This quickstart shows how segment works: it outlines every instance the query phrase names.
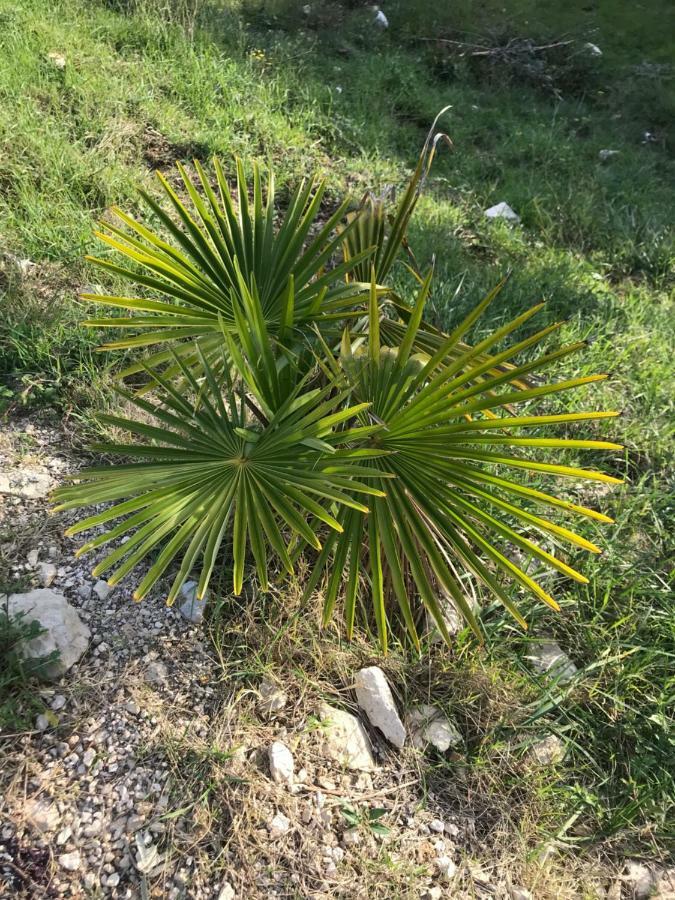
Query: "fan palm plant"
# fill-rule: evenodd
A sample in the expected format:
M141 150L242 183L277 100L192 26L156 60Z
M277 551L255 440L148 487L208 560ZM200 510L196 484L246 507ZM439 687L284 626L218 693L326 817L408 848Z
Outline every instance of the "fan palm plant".
M102 416L103 422L132 434L133 442L99 444L99 451L124 458L120 464L88 468L55 493L59 509L106 504L70 529L69 534L109 527L88 540L79 552L113 548L93 569L114 584L140 566L145 569L134 595L139 600L170 571L169 603L193 570L199 571L198 596L203 597L215 567L230 547L234 592L242 591L248 555L265 590L271 569L291 572L300 554L315 554L306 587L308 598L325 577L323 620L327 624L342 597L348 637L354 633L357 609L373 620L383 652L393 626L419 649L421 613L425 610L448 641L443 607L452 602L478 635L480 626L462 585L467 574L498 599L523 626L516 593L523 590L556 609L555 599L516 561L515 548L575 581L585 577L535 541L533 532L594 553L599 548L576 532L541 515L543 506L609 523L609 517L518 480L519 473L616 482L612 476L534 457L541 451L620 449L616 443L550 436L548 427L614 416L613 412L536 413L528 404L602 380L603 375L546 382L530 380L584 344L532 353L557 327L553 324L525 337L513 337L541 308L535 306L473 345L466 343L472 327L499 294L500 285L448 335L423 322L433 274L414 273L420 291L412 308L393 294L387 279L405 244L405 232L439 136L431 134L402 202L391 216L369 200L347 217L348 200L317 224L323 186L313 180L297 189L278 223L272 175L266 193L255 165L250 197L242 164L237 162L234 201L221 165L215 162L216 195L203 168L196 166L201 191L180 167L188 200L184 202L164 178L161 183L172 211L143 194L163 230L157 232L118 211L123 227L107 224L99 236L128 261L125 267L104 258L95 262L143 288L137 297L85 295L85 299L130 310L130 318L89 319L88 325L138 329L107 348L153 348L123 374L144 373L142 391L118 390L137 414L132 417Z

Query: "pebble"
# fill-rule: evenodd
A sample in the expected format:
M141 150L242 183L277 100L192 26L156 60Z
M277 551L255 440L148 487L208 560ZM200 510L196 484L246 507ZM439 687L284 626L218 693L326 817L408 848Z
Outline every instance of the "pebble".
M102 580L98 580L93 587L93 592L97 596L99 600L103 601L107 599L111 592L112 588L106 581Z
M273 780L277 783L291 784L293 780L294 770L294 760L291 752L287 746L280 741L275 741L269 746L268 755L270 770Z
M275 840L285 835L290 830L290 820L282 813L278 812L267 824L268 831L271 839Z
M68 871L75 871L79 869L81 865L81 857L79 851L72 851L72 852L60 855L58 858L59 865Z
M62 709L66 704L66 696L58 694L53 699L50 705L53 711L58 711Z

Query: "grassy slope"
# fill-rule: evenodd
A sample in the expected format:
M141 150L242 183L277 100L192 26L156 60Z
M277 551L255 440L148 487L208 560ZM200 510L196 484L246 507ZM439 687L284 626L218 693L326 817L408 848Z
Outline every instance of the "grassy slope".
M53 403L82 417L88 428L87 404L107 402L106 377L92 337L79 330L73 295L92 275L82 265L94 219L113 203L134 207L133 185L176 158L238 153L272 158L286 181L317 166L325 171L336 190L348 184L356 191L402 180L436 111L452 104L444 123L454 140L454 153L440 158L412 228L411 240L421 263L438 256L434 306L439 324L448 325L512 267L513 277L486 327L542 297L548 301L545 317L567 319L562 336L592 340L578 371L611 370L612 376L592 401L625 411L618 429L628 450L611 465L629 478L626 487L598 501L619 523L596 537L607 548L603 559L585 563L592 580L587 589L563 589L564 615L554 618L532 609L531 621L552 630L589 673L571 693L547 708L545 694L535 691L530 731L554 727L570 742L571 757L558 778L529 785L549 811L534 832L578 841L606 833L652 853L672 835L673 747L667 716L672 713L675 623L667 589L672 556L672 489L666 467L672 435L673 242L668 229L675 191L670 123L672 79L634 74L641 61L673 62L666 24L673 7L665 0L626 12L626 3L566 4L564 13L544 13L535 2L485 3L476 19L467 1L431 22L424 3L390 3L388 33L375 33L368 12L323 3L305 22L283 6L208 11L194 40L138 3L0 1L4 49L0 66L0 233L3 250L38 264L24 279L6 258L0 348L0 371L13 401ZM600 44L605 54L596 62L580 56L566 74L560 99L500 68L489 70L413 37L443 34L468 40L486 34L532 36L544 42L565 33ZM478 658L468 644L443 663L447 675L476 667L496 683L512 681L514 696L527 679L520 662L524 641L495 614L488 614L489 650ZM493 723L475 734L472 753L476 778L487 776L505 796L517 788L495 764L509 731ZM485 222L481 210L505 199L523 216L522 230ZM54 50L66 56L66 68L58 70L47 57ZM603 148L621 151L606 164L597 158ZM656 133L656 142L642 144L645 130ZM130 16L113 7L142 8Z

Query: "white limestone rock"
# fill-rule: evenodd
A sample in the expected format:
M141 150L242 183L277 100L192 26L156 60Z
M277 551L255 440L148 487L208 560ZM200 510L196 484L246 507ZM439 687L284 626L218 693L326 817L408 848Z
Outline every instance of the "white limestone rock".
M289 748L282 741L275 741L269 746L268 755L271 775L274 781L279 784L292 784L294 775L294 761L293 756Z
M45 799L41 799L31 798L26 801L23 812L25 819L34 830L43 833L55 831L59 825L60 821L60 816L55 804L52 803Z
M638 861L627 861L622 881L628 888L630 900L646 900L652 896L656 881L656 876L654 870L650 867Z
M355 679L355 689L359 706L363 709L372 725L378 728L393 745L400 749L404 744L406 736L406 729L398 714L392 693L383 671L378 666L371 666L363 669L358 672Z
M539 674L546 674L563 684L569 683L578 671L576 666L556 641L549 639L540 639L531 641L526 659L531 663L533 669Z
M460 747L463 743L462 736L456 726L434 705L423 704L412 709L406 717L406 725L410 732L412 744L416 749L423 750L430 744L440 752L445 753L452 747Z
M333 760L351 770L367 772L373 771L376 767L367 733L357 718L351 714L345 711L323 703L319 710L319 718L324 725L323 732L325 741L324 748L327 755Z
M10 616L24 614L27 621L37 620L45 632L22 644L21 651L25 658L37 659L48 656L56 651L59 655L52 661L40 666L38 674L47 680L56 680L66 673L82 656L87 649L91 635L89 628L80 618L75 608L70 605L61 593L48 589L39 589L27 593L10 595L8 602L8 612Z
M285 708L288 702L288 696L276 683L266 676L262 680L258 688L260 699L258 703L258 710L266 717L271 717Z
M80 868L81 862L80 852L76 851L73 851L68 853L63 854L58 857L58 861L61 867L69 871L76 871Z
M276 813L275 815L267 824L269 835L272 840L278 839L286 834L290 829L290 820L282 813Z
M45 498L51 489L53 482L50 475L37 469L29 467L19 469L0 472L0 494L7 494L29 500Z
M484 213L485 217L492 219L502 219L514 223L520 223L520 216L505 202L503 201L487 209Z

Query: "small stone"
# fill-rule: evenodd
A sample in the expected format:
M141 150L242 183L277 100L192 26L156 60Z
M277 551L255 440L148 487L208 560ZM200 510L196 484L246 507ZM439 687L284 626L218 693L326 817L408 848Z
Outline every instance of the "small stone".
M387 18L385 14L381 9L377 9L374 21L375 26L381 30L385 30L389 27L389 23Z
M192 581L186 581L181 588L181 594L185 601L180 605L179 610L182 616L189 621L196 624L200 623L203 619L206 606L208 599L208 590L200 600L197 596L198 582Z
M113 888L118 886L120 882L120 876L116 871L107 877L106 882L106 886Z
M36 730L43 732L49 728L50 724L48 717L44 714L41 714L36 717L35 726Z
M348 847L352 846L356 846L360 844L362 839L358 828L356 826L345 831L342 836L343 845Z
M653 870L647 866L637 861L628 861L625 870L623 878L624 883L628 886L632 900L647 900L652 894L656 879Z
M38 565L39 551L36 549L32 549L27 555L27 559L28 565L34 568Z
M79 869L81 864L81 859L79 851L72 851L72 852L60 855L58 859L60 866L68 871L75 871Z
M66 696L58 694L54 696L54 697L50 705L53 711L58 711L62 709L66 704Z
M279 784L291 784L293 781L294 767L294 760L291 752L287 746L280 741L274 741L269 748L268 755L271 775L274 781Z
M268 831L271 839L275 840L285 835L290 830L290 820L282 813L277 813L267 824Z
M61 53L55 52L51 52L47 54L47 58L50 62L56 69L61 70L65 69L66 63L66 58Z
M416 749L424 750L429 743L442 753L447 752L450 747L460 747L463 742L461 734L457 728L437 707L427 704L423 704L412 709L406 717L406 724L410 731L413 745Z
M501 219L515 223L520 223L520 217L507 203L503 201L487 209L484 213L485 217L492 219Z
M434 819L428 824L431 830L437 833L443 833L445 829L445 826L443 821L439 819Z
M510 900L533 900L531 892L525 888L520 886L509 886L508 892Z
M43 588L49 588L53 583L57 574L57 568L53 563L41 562L38 565L39 576Z
M24 816L33 829L40 832L45 832L54 831L59 823L60 817L55 805L44 799L30 799L26 801L24 809Z
M279 688L277 684L265 676L262 680L259 687L260 700L258 704L258 708L263 715L270 717L285 708L288 702L288 697L286 693Z
M82 759L83 764L86 768L90 768L94 761L96 757L96 750L93 748L88 748L84 753Z
M160 661L153 661L148 664L144 677L145 681L148 683L156 685L163 685L166 681L168 677L168 670L165 664Z
M67 843L72 834L72 830L70 826L66 826L65 828L61 830L57 836L56 841L57 845L61 846Z
M235 900L235 892L233 886L228 882L224 882L218 895L218 900Z
M578 671L576 666L564 652L556 641L548 639L531 640L526 657L530 662L533 668L538 674L546 674L555 679L561 684L568 683Z
M392 693L383 671L378 666L371 666L363 669L358 672L355 679L355 686L358 704L365 712L372 725L380 729L386 738L395 746L400 749L404 744L406 736L406 730L397 711Z
M346 711L338 709L327 704L323 704L319 710L319 717L324 726L323 731L325 742L325 750L328 756L351 770L364 771L371 771L376 768L368 737L362 725L356 717Z
M111 593L112 588L106 581L102 580L98 580L93 587L93 591L100 601L105 601Z
M438 856L434 861L440 878L449 881L453 879L456 873L457 869L456 865L452 859L446 855Z
M55 546L50 546L48 549L48 554L51 559L56 558L58 554L58 548Z
M548 735L547 737L537 742L531 746L529 757L535 763L542 766L555 765L563 761L566 753L565 745L559 737L555 735Z

